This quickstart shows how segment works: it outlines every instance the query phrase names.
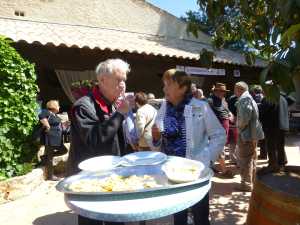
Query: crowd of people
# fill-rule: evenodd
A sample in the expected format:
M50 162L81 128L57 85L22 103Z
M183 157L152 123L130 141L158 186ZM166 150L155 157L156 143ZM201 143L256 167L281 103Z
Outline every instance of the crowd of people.
M155 96L151 93L138 92L135 94L126 92L126 81L130 68L129 64L119 59L108 59L97 66L96 71L97 84L90 93L75 102L70 113L71 129L71 144L69 152L67 171L68 176L73 175L79 172L78 164L84 160L93 157L103 155L116 155L120 156L137 151L161 151L168 155L179 156L201 161L206 167L211 167L223 177L234 177L233 171L225 164L225 146L227 146L231 163L237 166L241 177L241 182L236 188L242 191L251 191L255 175L258 143L265 152L261 153L263 157L269 156L269 164L262 172L271 172L280 170L287 162L284 150L284 136L288 126L287 102L282 94L278 104L271 103L264 97L262 89L258 86L250 92L248 85L241 81L235 84L232 96L227 96L229 91L224 83L216 83L207 97L205 97L203 91L191 82L190 77L184 72L173 69L168 70L163 74L162 81L165 98L157 104L154 100ZM59 109L58 102L49 102L48 111L40 114L40 121L45 127L46 144L47 165L51 164L51 159L55 151L62 148L62 141L57 139L53 145L49 140L51 136L61 136L61 127L60 122L55 115ZM191 208L195 225L209 225L209 194ZM187 210L174 214L174 225L187 225ZM123 224L111 222L98 221L78 216L78 224ZM53 179L53 172L50 172L46 179ZM219 171L214 165L216 160L219 164Z

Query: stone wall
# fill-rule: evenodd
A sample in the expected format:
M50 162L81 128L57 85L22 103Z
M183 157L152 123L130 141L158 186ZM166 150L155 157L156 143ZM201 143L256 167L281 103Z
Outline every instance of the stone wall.
M103 28L124 30L150 34L187 39L196 41L197 40L206 43L210 43L210 37L204 34L199 32L199 38L197 39L192 35L188 36L186 33L186 24L174 16L142 0L64 0L0 0L0 16L24 20L30 20L68 24L80 25ZM24 16L15 16L15 11L20 11L24 12Z
M25 175L11 178L0 182L0 204L9 201L15 200L21 197L28 195L33 191L42 183L44 179L43 174L43 170L40 168L38 168L33 170L29 173Z

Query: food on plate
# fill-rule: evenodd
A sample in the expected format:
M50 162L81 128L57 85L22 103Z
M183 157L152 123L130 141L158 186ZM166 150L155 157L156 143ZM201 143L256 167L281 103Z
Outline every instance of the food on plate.
M164 170L169 180L176 182L188 182L193 181L198 179L200 174L200 170L199 166L193 165L188 165L186 164L180 165L173 163L169 163L171 164L167 164Z
M149 188L152 188L161 186L156 182L155 178L149 175L145 175L141 176L133 175L127 177L118 175L117 174L113 174L108 177L101 179L84 179L74 182L68 186L68 190L69 189L75 192L110 192L127 191L131 191Z

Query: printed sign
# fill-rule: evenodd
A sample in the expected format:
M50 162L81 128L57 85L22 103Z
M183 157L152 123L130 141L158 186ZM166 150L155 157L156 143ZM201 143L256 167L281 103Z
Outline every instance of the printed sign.
M184 71L188 74L195 75L205 75L210 76L208 75L217 76L225 76L226 74L226 73L225 69L221 69L207 68L198 67L182 66L176 66L176 69L180 71Z
M233 76L236 77L240 77L240 70L234 70L233 72Z

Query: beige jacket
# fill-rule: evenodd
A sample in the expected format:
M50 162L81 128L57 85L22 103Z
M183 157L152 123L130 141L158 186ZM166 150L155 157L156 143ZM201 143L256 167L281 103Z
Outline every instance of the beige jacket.
M138 143L140 147L153 149L152 138L152 134L151 130L154 123L157 112L155 108L149 104L145 104L137 110L136 115L136 125L137 133L139 138L139 142Z

